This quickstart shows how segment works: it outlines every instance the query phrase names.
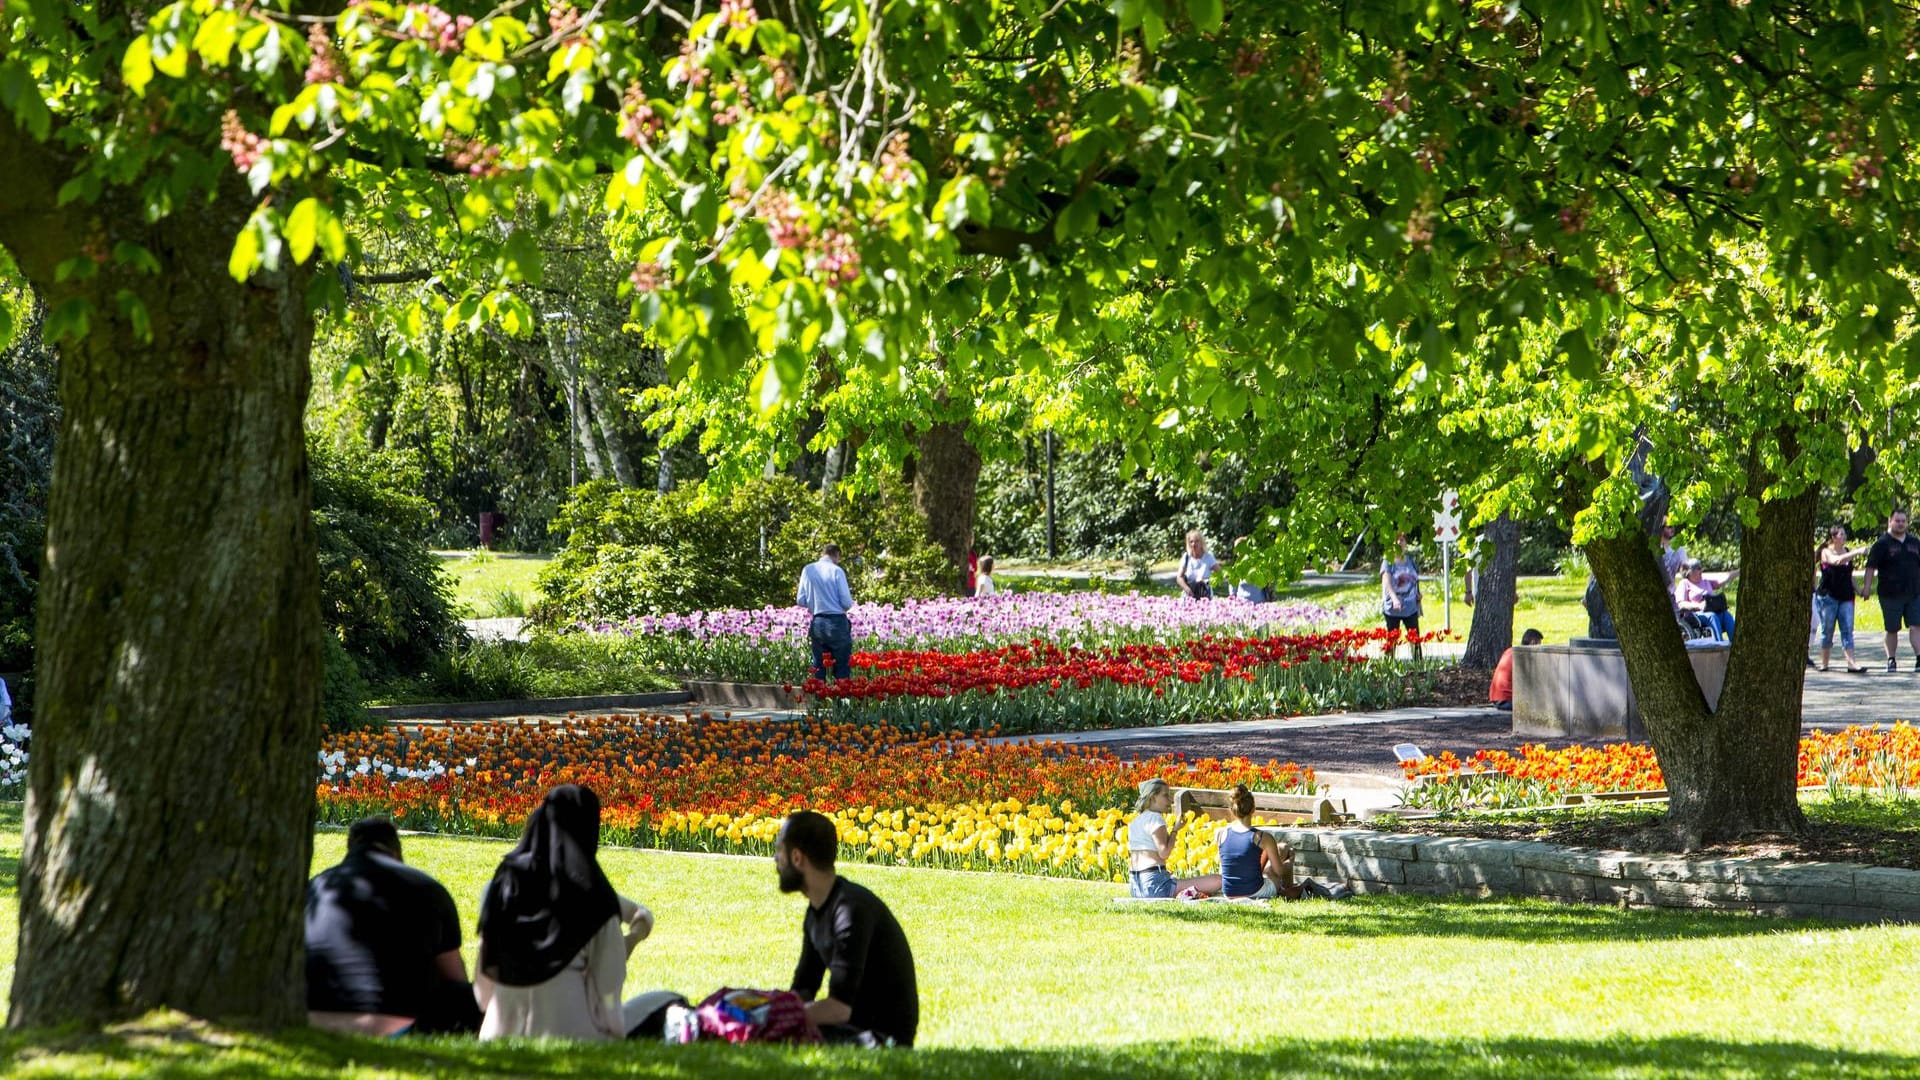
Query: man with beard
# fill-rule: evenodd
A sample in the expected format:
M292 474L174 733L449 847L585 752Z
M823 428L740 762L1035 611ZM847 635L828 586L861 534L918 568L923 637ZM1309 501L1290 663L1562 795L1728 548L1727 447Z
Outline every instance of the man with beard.
M819 813L801 810L787 817L776 840L774 856L781 892L800 892L809 900L803 928L803 946L790 989L807 1003L807 1013L826 1041L875 1046L912 1046L919 1021L917 982L912 954L904 933L887 906L867 888L838 876L834 868L839 839L833 822ZM817 998L824 977L831 974L827 998Z

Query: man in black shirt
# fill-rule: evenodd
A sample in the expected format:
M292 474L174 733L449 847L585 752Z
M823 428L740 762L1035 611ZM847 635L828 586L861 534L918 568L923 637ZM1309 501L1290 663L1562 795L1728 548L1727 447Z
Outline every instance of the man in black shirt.
M349 832L347 855L340 864L317 875L309 884L305 924L309 1019L315 1026L364 1034L387 1035L404 1029L419 1032L477 1032L481 1018L459 949L462 934L455 904L445 888L425 873L402 864L398 832L388 819L370 818L354 823Z
M808 1003L806 1011L827 1041L911 1047L915 1039L919 1017L917 983L912 955L905 934L885 904L868 889L837 876L834 865L839 843L832 821L813 811L797 811L786 820L776 841L775 858L781 892L803 892L809 903L803 926L803 946L791 989ZM832 978L826 999L816 999L825 975Z
M1909 533L1907 512L1896 509L1889 517L1886 533L1873 544L1868 553L1862 593L1863 598L1873 596L1877 574L1880 580L1880 602L1886 632L1887 672L1896 672L1899 631L1903 623L1907 627L1910 644L1915 653L1915 671L1920 673L1920 540Z

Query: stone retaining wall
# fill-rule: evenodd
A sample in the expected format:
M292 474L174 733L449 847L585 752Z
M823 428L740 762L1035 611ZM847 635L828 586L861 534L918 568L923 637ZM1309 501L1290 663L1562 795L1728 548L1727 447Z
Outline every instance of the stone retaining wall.
M1356 892L1522 896L1630 907L1696 909L1866 922L1920 922L1920 871L1840 863L1798 863L1752 858L1690 859L1568 847L1546 843L1411 835L1370 831L1278 827L1267 830L1294 847L1300 874L1348 882Z

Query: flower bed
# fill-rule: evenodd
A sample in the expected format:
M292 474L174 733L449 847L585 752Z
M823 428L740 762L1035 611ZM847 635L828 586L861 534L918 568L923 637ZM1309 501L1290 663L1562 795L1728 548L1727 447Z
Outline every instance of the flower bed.
M1086 649L1035 641L964 653L900 650L855 653L852 679L825 682L809 678L801 687L815 699L814 713L837 720L952 731L998 730L1015 733L1079 730L1319 713L1345 708L1379 708L1398 704L1406 697L1405 667L1390 658L1403 634L1375 629L1252 638L1207 636L1174 644L1128 644Z
M1257 634L1310 630L1332 624L1340 614L1311 603L1251 604L1231 599L1204 603L1168 596L1021 593L974 599L941 599L890 604L856 604L850 614L857 650L970 652L1038 638L1066 647L1097 648L1123 644L1172 643L1206 633ZM807 610L796 606L753 610L720 610L645 617L584 627L595 632L629 635L658 669L693 678L746 682L797 683L810 671Z
M1108 880L1125 871L1124 827L1138 782L1157 775L1183 786L1225 787L1239 782L1264 791L1312 793L1313 773L1290 764L1166 757L1128 764L1101 749L1029 743L987 744L823 721L736 722L622 717L537 725L478 724L425 733L394 730L331 735L319 754L319 820L340 824L382 812L404 828L514 837L548 788L568 781L592 787L603 801L603 834L608 842L680 850L768 854L781 817L798 806L816 808L837 818L846 858L907 865L1016 871ZM1202 872L1213 851L1204 843L1191 853L1178 849L1177 872Z
M1573 746L1555 750L1528 743L1516 753L1484 749L1463 760L1450 752L1401 765L1408 780L1419 781L1405 792L1406 805L1426 809L1493 809L1549 806L1570 794L1662 790L1665 782L1651 745L1618 743L1595 747ZM1800 787L1825 787L1832 793L1865 788L1896 794L1920 786L1920 730L1902 722L1884 730L1877 725L1849 727L1839 732L1816 731L1801 738L1798 777Z

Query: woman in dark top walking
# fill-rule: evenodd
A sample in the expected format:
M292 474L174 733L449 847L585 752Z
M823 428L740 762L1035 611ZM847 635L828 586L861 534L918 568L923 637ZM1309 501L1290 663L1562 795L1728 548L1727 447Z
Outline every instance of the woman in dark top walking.
M1847 533L1843 526L1835 525L1829 531L1827 543L1821 547L1816 575L1815 603L1821 630L1821 657L1819 667L1821 671L1829 670L1835 629L1838 625L1847 672L1859 674L1867 670L1857 662L1854 652L1854 620L1857 596L1853 576L1853 560L1865 551L1865 547L1849 550L1846 545Z

